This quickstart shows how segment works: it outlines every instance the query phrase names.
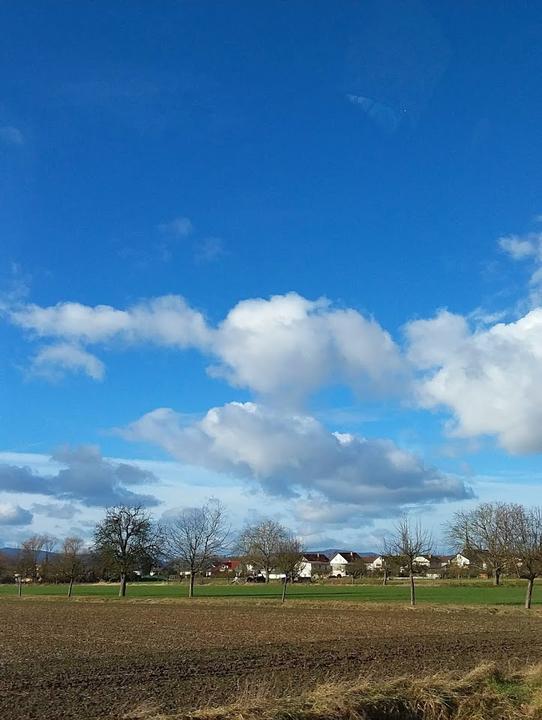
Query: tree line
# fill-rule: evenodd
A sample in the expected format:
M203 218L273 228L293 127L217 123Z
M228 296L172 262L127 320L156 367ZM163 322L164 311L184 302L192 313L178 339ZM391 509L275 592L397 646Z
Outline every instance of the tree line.
M304 549L300 540L282 524L269 519L247 525L236 539L232 533L225 509L220 502L211 500L200 507L185 509L160 524L141 506L119 506L107 509L105 517L96 525L91 549L79 537L69 537L60 543L50 535L36 535L23 542L15 561L0 557L0 576L13 576L14 568L19 578L67 583L69 597L75 581L119 580L119 596L125 597L127 580L137 571L149 573L152 568L165 566L188 577L188 596L193 597L196 576L205 574L222 555L233 550L242 559L245 566L257 570L268 583L272 572L283 576L282 600L286 599L287 584L296 579L302 566ZM542 574L542 508L510 503L483 503L472 509L457 512L445 528L446 543L465 554L479 567L484 567L498 586L504 573L526 579L525 608L531 608L534 580ZM421 524L403 516L384 540L382 556L384 585L390 572L399 567L409 576L411 605L416 603L416 579L420 558L432 554L433 538ZM353 578L366 572L365 562L356 561L348 569Z

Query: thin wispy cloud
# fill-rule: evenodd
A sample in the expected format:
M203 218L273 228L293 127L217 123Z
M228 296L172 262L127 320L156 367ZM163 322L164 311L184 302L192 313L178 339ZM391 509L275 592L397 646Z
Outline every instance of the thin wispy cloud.
M181 216L173 219L173 220L163 223L161 223L157 226L160 233L175 238L182 238L187 237L193 233L194 227L191 221L188 217Z
M358 107L377 125L382 129L391 132L395 132L398 128L402 119L402 114L399 110L377 101L371 98L359 95L347 94L346 98L352 104Z
M212 263L217 261L226 255L226 252L223 240L217 237L209 237L196 244L194 257L197 264L201 264Z
M12 126L0 126L0 142L6 145L18 146L22 146L24 143L24 136L21 130L16 127Z
M31 507L31 511L36 514L59 520L67 520L71 519L76 515L80 513L82 510L72 503L34 503Z

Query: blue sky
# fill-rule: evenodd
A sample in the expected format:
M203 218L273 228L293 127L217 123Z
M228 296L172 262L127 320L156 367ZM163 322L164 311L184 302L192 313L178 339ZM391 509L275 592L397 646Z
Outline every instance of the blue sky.
M407 509L436 527L460 506L483 498L537 502L541 474L542 326L541 122L542 9L531 3L503 2L470 6L449 2L231 2L34 3L1 5L0 187L1 283L0 542L14 543L34 531L87 534L107 503L142 496L156 514L215 496L225 500L236 528L248 518L275 514L315 547L344 544L377 549L383 529Z

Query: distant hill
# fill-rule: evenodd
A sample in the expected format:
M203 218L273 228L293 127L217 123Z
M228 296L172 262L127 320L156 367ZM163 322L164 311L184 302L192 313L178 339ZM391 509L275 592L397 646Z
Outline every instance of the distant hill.
M19 548L13 548L3 547L5 548L0 548L0 555L3 555L10 558L16 558L20 552Z
M3 555L9 558L16 559L20 552L20 548L4 547L0 549L0 555ZM37 557L38 562L44 560L47 554L45 550L40 550ZM49 551L48 555L50 559L51 559L60 553L50 552Z

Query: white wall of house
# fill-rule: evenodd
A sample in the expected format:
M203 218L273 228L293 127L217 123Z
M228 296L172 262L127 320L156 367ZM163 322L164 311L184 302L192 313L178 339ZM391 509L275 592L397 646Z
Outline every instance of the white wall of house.
M342 577L346 576L349 563L350 562L339 553L337 553L330 561L331 571L331 575L336 577L340 575Z
M283 580L285 577L285 573L272 570L269 574L269 579L272 580Z
M367 564L367 569L370 571L378 571L383 569L384 565L384 558L381 556L379 556L376 558L371 562Z
M417 556L414 560L415 565L419 566L420 567L429 567L430 565L430 559L424 556Z
M315 576L324 576L328 575L331 571L331 567L329 563L325 562L311 561L303 561L299 573L299 577L304 578L311 578Z

